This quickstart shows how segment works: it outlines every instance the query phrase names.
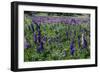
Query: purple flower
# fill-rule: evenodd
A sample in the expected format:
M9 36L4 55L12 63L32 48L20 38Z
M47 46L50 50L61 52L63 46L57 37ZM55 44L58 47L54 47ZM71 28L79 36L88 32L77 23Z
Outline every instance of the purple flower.
M41 32L42 31L38 30L38 41L40 44L41 40Z
M74 24L76 24L76 20L74 18L70 20L72 21L69 23L73 25Z
M38 36L39 34L41 37L41 32L39 28L38 32Z
M73 57L75 51L74 42L74 41L73 39L70 45L70 53Z
M33 22L37 22L34 24L38 25L36 24L42 24L40 23L44 24L51 23L49 24L53 23L51 24L55 23L53 24L58 23L70 24L74 25L75 23L75 25L80 24L84 24L82 23L89 24L90 20L89 21L89 17L84 17L84 20L83 18L73 17L69 16L71 17L57 17L43 16L34 16L32 19Z
M39 48L38 46L37 51L38 53L42 53L44 51L43 42L41 42Z
M66 36L68 39L68 32L66 32Z
M34 42L37 43L37 36L35 32L34 33L33 37L34 35Z

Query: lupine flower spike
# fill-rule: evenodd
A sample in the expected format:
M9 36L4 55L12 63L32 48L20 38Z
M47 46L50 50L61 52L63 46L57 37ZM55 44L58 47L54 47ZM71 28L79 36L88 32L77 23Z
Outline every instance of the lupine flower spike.
M74 41L73 39L70 45L70 52L73 57L75 50L74 44Z
M33 39L34 37L34 42L37 43L37 36L35 32L34 31Z
M40 44L41 40L41 32L42 31L38 30L38 41Z
M41 42L39 48L38 46L37 51L38 53L42 53L44 51L43 42Z
M66 32L66 36L68 40L68 32Z

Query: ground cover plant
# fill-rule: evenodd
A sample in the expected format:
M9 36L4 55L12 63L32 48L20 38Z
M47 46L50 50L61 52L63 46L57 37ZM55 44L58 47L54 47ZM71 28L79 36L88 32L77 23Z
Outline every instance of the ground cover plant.
M38 61L45 61L60 60L64 60L81 59L86 59L90 58L90 16L89 14L71 13L66 13L48 12L40 12L28 11L24 11L24 60L25 62Z

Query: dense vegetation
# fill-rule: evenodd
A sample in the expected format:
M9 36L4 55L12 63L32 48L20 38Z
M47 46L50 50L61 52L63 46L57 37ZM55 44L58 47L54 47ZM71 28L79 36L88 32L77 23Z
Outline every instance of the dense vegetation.
M85 59L90 58L90 26L89 22L90 22L88 14L70 14L64 13L66 14L57 13L59 14L49 13L40 13L42 12L35 13L37 12L33 13L32 15L28 15L26 12L27 15L24 16L25 20L24 18L24 61L42 61L49 60L47 61L54 60L61 60L78 59Z

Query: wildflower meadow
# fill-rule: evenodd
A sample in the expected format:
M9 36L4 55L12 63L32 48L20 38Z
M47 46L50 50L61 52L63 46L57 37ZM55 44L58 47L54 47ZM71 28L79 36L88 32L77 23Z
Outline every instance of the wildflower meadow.
M69 13L51 12L40 12L28 11L24 11L24 60L25 62L38 61L47 61L60 60L64 60L81 59L86 59L90 58L90 36L91 38L90 31L90 16L89 14L79 13Z

